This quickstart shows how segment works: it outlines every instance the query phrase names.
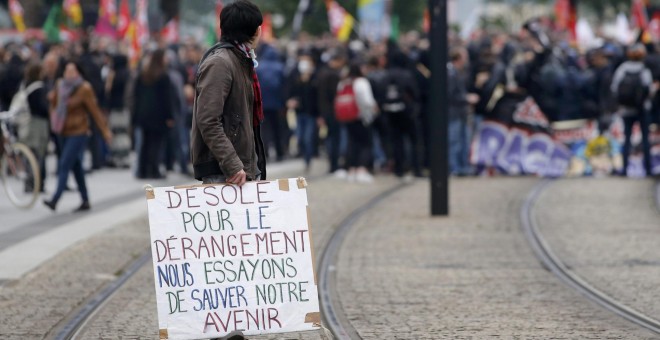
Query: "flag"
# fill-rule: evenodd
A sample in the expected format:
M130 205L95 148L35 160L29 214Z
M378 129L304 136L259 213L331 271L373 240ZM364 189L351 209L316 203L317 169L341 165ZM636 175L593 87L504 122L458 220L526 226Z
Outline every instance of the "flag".
M163 41L168 44L174 44L179 42L179 19L175 17L170 20L163 28L160 33L160 35Z
M51 8L44 24L43 29L45 35L48 42L60 42L60 25L63 20L63 14L61 6L58 4L54 4Z
M130 64L133 68L137 67L140 57L140 51L141 53L140 47L137 30L137 22L134 20L129 23L127 30L125 38L127 39L128 43L128 56Z
M391 30L390 37L393 41L398 42L400 35L399 20L399 16L397 15L393 15L391 21Z
M112 37L116 37L117 33L115 26L117 23L117 16L116 5L115 0L101 0L99 7L99 18L95 28L95 32L99 35Z
M631 8L633 21L637 27L643 30L647 27L649 23L648 8L648 0L633 0Z
M10 15L14 23L16 28L19 32L23 33L26 29L24 21L24 11L21 5L18 0L9 0L9 9Z
M423 25L422 23L423 30L425 33L429 33L431 28L431 22L430 13L428 9L429 8L425 8L423 14Z
M213 22L210 26L205 39L207 45L212 46L216 44L219 40L221 36L220 19L220 15L222 11L223 7L223 0L216 0L215 5L215 18Z
M360 36L371 41L379 41L388 38L391 34L391 21L390 16L386 8L386 0L358 0L358 16L360 24L359 29Z
M206 35L205 40L207 46L211 46L215 45L218 41L218 37L216 35L216 24L214 23L210 25Z
M148 12L148 0L137 0L136 10L137 8L136 16L135 25L136 23L135 30L136 38L140 46L146 45L149 41L149 35Z
M70 18L72 23L76 26L82 25L82 10L80 5L79 0L64 0L63 4L63 8L66 15Z
M118 20L117 27L117 34L118 38L122 39L126 36L131 22L130 11L128 0L121 0Z
M344 42L348 41L354 26L355 20L351 14L349 13L334 0L326 0L326 5L328 13L328 17L331 31L333 34L339 41Z
M273 41L274 39L274 34L272 24L272 17L270 13L266 13L263 18L262 29L262 38L261 38L264 42L269 43Z
M99 10L99 16L107 18L109 22L113 25L117 25L117 9L115 0L101 0Z
M570 34L570 38L572 42L575 42L577 38L577 33L576 29L577 23L577 0L556 0L555 5L555 11L557 28L561 30L568 30Z

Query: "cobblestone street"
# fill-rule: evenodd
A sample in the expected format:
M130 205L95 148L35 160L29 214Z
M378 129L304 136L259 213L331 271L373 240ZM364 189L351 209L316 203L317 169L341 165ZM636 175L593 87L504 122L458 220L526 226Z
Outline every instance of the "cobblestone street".
M338 300L349 324L364 339L514 338L627 339L652 339L655 335L601 308L558 280L538 262L521 232L519 214L524 198L540 182L536 179L455 179L451 181L451 218L428 218L428 183L422 180L410 184L372 208L354 223L341 247L337 267ZM593 180L556 181L539 197L534 215L549 243L572 269L622 302L650 316L658 315L658 304L647 302L657 300L658 261L655 250L659 214L654 205L654 183L649 181ZM131 219L77 242L18 279L6 281L0 287L0 339L30 339L53 338L67 320L92 296L123 273L127 266L149 248L148 222L143 212ZM78 337L82 339L152 339L158 337L152 266L148 262L86 322ZM372 185L351 184L331 177L311 177L308 186L315 254L321 254L340 222L356 208L399 183L393 178L381 177ZM254 339L328 339L330 333L318 331L306 333L250 337ZM581 210L570 210L566 206L581 206Z

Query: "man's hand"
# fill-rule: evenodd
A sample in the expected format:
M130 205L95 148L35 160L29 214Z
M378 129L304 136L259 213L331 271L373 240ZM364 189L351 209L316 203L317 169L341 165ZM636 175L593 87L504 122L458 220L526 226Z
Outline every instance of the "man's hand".
M241 170L236 174L232 176L227 179L227 183L232 184L234 184L240 186L244 185L247 181L247 176L244 170Z

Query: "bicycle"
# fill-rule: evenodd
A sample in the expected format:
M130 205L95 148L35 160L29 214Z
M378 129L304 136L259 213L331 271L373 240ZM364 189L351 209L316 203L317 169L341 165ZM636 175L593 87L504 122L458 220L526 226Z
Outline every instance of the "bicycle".
M32 151L28 146L17 141L15 124L13 122L17 114L13 112L0 112L0 158L0 180L9 199L13 205L20 209L31 209L39 198L41 185L41 177L38 163Z

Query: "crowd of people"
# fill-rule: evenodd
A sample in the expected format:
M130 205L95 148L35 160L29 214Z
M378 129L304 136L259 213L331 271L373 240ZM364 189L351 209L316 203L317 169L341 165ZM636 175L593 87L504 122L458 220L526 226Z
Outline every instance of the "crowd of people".
M207 48L190 38L174 46L155 41L146 46L139 62L133 63L120 44L87 35L77 42L51 44L35 41L9 43L0 48L0 111L9 110L17 93L27 95L31 120L19 129L21 139L32 148L41 164L42 177L46 177L45 159L50 149L58 156L56 193L45 204L54 210L72 171L82 198L81 212L90 208L84 173L107 167L133 168L135 177L143 179L162 178L170 171L190 174L190 135L198 64ZM261 86L265 119L261 128L269 160L299 157L303 159L309 172L316 156L328 157L329 172L342 179L364 183L372 183L374 173L389 172L403 179L423 176L431 153L428 135L430 82L428 40L418 32L409 32L397 42L367 43L356 39L344 45L330 36L315 38L303 34L294 41L270 41L259 43L257 72ZM626 46L607 39L602 47L580 52L563 34L551 32L538 21L530 21L518 34L478 31L467 42L452 34L449 66L449 148L450 170L453 175L475 175L477 170L468 162L471 138L482 119L494 119L510 123L515 106L528 97L533 97L550 121L585 118L598 119L604 127L615 113L624 116L626 136L624 156L629 153L632 125L641 122L646 168L650 174L649 127L659 118L660 49L654 44ZM91 166L85 170L82 160L87 149L91 156Z

